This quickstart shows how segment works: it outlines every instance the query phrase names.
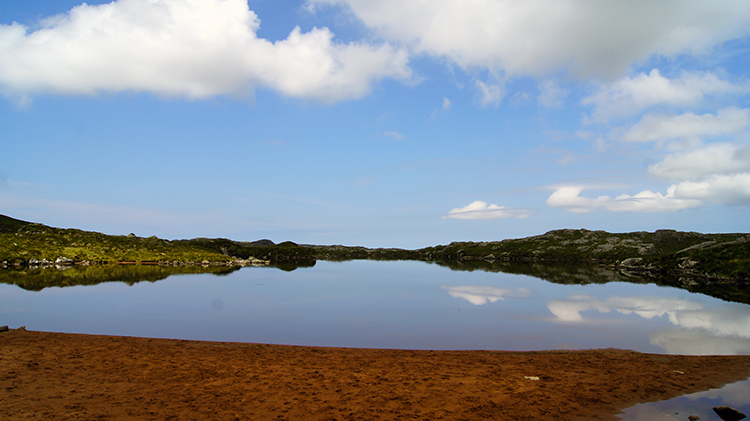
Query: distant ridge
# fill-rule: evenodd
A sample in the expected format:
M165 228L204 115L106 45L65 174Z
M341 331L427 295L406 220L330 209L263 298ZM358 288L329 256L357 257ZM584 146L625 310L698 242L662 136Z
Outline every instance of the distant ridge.
M21 267L47 262L59 261L68 264L81 264L135 262L155 264L197 264L236 265L246 263L251 259L278 263L292 262L296 265L312 265L317 260L336 261L358 259L383 260L414 260L436 262L453 267L481 261L483 265L507 262L537 262L597 265L606 265L622 272L655 276L679 276L701 279L749 281L750 277L750 233L708 234L670 230L658 230L653 232L612 233L582 229L561 229L526 238L486 242L457 242L414 250L318 245L302 245L288 241L277 244L270 240L238 241L220 238L198 238L187 240L165 240L155 237L115 236L75 229L61 229L0 215L0 267Z

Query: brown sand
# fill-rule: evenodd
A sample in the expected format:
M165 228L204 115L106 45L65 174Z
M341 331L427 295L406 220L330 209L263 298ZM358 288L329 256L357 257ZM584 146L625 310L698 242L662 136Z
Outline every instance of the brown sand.
M743 379L750 375L750 356L676 356L645 354L618 350L520 352L471 351L426 351L324 348L85 335L12 330L0 334L0 420L48 419L65 420L127 419L146 420L370 420L414 419L431 420L540 420L613 419L619 411L639 402L665 399Z

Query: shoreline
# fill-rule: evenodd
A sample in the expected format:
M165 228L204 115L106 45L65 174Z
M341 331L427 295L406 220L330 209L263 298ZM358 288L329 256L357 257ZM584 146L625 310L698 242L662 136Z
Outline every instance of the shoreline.
M503 419L616 420L618 412L639 403L667 399L746 379L750 374L750 356L695 356L648 354L616 349L572 351L437 351L316 347L162 339L28 331L17 329L0 333L0 388L6 391L0 398L0 418L12 420L38 416L66 419L186 419L245 420L292 419L331 420L417 419L472 420Z

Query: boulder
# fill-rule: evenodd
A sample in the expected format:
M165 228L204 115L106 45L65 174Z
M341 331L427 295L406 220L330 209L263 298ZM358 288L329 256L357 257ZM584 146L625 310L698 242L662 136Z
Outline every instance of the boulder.
M63 256L59 256L55 261L55 264L58 265L70 265L74 264L74 261L71 259Z
M714 412L724 421L738 421L746 418L746 415L739 411L735 409L728 406L713 407Z
M643 258L629 258L620 262L619 266L627 268L639 267L643 266Z

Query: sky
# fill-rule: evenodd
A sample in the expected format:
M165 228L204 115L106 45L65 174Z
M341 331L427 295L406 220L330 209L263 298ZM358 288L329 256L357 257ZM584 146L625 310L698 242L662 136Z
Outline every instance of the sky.
M490 241L531 236L563 227L624 232L669 229L704 232L750 232L750 1L617 0L129 0L79 2L70 0L0 1L0 214L57 227L175 239L202 237L411 248L461 241Z

